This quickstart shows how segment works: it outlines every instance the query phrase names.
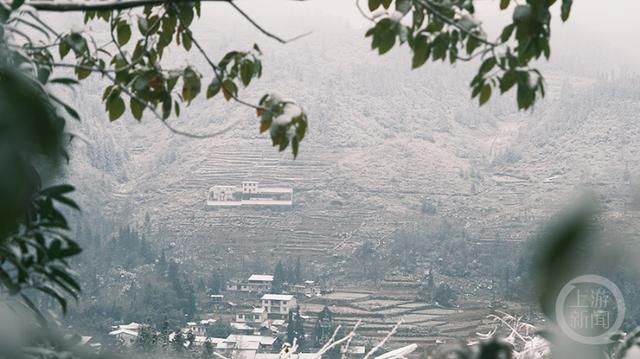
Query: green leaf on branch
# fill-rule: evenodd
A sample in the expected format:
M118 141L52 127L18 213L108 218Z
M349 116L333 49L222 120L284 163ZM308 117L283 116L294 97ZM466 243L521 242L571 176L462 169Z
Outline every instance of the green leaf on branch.
M248 86L251 80L254 75L254 66L253 62L249 61L245 61L241 64L240 69L240 77L242 82L245 87Z
M70 50L70 46L64 41L60 41L59 46L59 54L61 59L65 59L63 58L68 54Z
M515 28L515 24L510 24L504 28L501 34L500 38L502 42L506 42L511 36Z
M142 118L143 113L145 108L145 104L133 97L131 97L130 100L130 107L132 114L136 120L140 121Z
M120 46L124 45L130 40L131 36L131 28L126 22L122 21L120 22L119 22L116 28L117 36L117 41Z
M567 21L569 17L571 9L572 4L572 0L562 0L561 9L561 17L562 21Z
M381 0L368 0L368 6L370 11L373 11L377 9L381 4L382 3Z
M396 10L404 15L405 15L411 10L412 4L411 0L396 0Z
M147 20L147 18L141 16L139 17L138 18L138 29L142 35L147 35L147 34L149 31L149 23Z
M480 74L485 74L491 70L495 66L497 62L495 57L491 57L487 59L481 64L479 71Z
M183 47L186 51L190 51L190 50L192 47L192 39L190 35L186 33L184 33L182 38L183 42L182 40Z
M430 55L431 49L430 45L426 37L420 34L414 41L414 45L413 49L414 53L412 60L412 67L413 69L417 68L421 66L426 62Z
M509 70L511 71L506 71L500 80L500 89L501 93L504 93L508 91L516 83L517 77L517 72L513 70Z
M279 151L284 151L290 144L294 158L297 156L300 142L304 139L308 125L306 115L300 106L290 101L281 99L278 95L269 94L262 97L259 103L260 107L257 111L257 115L261 118L260 125L260 133L269 130L273 146L277 146Z
M207 88L206 97L207 99L211 98L215 96L220 92L221 86L220 82L217 78L217 77L212 80L212 81Z
M227 79L223 81L222 85L222 89L224 97L227 101L228 101L236 96L237 96L238 89L236 85L232 80Z
M120 118L125 111L125 104L123 100L118 92L112 92L108 98L106 104L107 109L109 116L110 121L115 121Z
M182 95L183 99L189 103L198 95L201 89L201 83L199 74L194 71L191 67L187 67L184 72L183 77L183 82Z
M491 96L492 89L491 88L490 84L485 84L482 88L479 98L479 105L481 106L485 104L489 99Z
M466 50L468 55L471 55L475 50L477 48L480 46L480 42L477 37L473 36L469 36L468 41L467 39Z

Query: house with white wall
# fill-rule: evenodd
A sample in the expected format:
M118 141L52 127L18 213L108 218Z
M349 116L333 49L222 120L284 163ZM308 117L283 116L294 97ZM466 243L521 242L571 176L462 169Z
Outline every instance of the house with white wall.
M293 295L283 294L264 294L261 299L261 305L266 311L269 318L277 318L284 319L288 315L289 311L293 310L297 305L296 299Z

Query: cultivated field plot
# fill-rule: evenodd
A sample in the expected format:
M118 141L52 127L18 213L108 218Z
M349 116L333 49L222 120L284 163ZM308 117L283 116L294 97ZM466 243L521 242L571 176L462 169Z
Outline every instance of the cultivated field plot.
M389 340L390 347L405 345L409 343L416 343L424 347L441 343L453 342L461 338L473 337L478 332L486 332L488 329L485 318L490 312L485 306L481 308L477 304L473 309L447 308L435 307L426 303L412 300L404 300L386 299L398 294L408 298L416 298L415 289L396 287L389 289L383 288L374 294L359 292L357 287L352 288L345 288L318 298L311 299L301 304L301 309L307 313L319 313L326 305L332 313L334 320L347 329L351 328L359 321L361 322L358 330L359 340L363 342L379 340L383 337L400 321L402 322L397 334ZM310 320L306 324L311 331L314 321Z
M430 321L437 318L442 318L442 316L438 315L421 314L411 313L412 314L400 315L398 318L402 319L404 323L418 323Z
M360 299L365 298L367 298L370 294L366 293L346 292L334 292L322 296L323 299L335 300L340 301L347 301Z
M426 307L426 305L425 303L415 302L409 302L411 303L406 303L398 305L397 307L404 308L414 308L412 309L418 308L422 308Z
M362 308L366 310L377 310L382 308L393 307L398 307L406 301L391 300L377 299L372 299L370 300L362 301L355 304L357 307Z

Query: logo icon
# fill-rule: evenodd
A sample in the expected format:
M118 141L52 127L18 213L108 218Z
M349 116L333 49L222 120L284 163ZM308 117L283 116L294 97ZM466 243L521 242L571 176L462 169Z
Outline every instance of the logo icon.
M568 337L580 343L598 345L611 343L610 336L619 330L623 323L625 312L625 303L620 289L610 280L602 276L590 274L576 277L563 286L556 301L556 318L560 327Z

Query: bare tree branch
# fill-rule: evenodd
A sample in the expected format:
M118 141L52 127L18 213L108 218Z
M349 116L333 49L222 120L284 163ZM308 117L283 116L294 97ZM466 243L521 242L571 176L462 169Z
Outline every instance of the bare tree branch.
M372 22L376 22L375 21L372 17L368 16L362 8L360 4L360 0L356 0L355 3L358 10L364 18Z
M348 357L349 349L353 337L351 337L346 343L344 347L344 352L342 356L342 358L344 358ZM355 325L352 331L353 332L355 333L357 329L360 325L362 322L361 318Z
M129 96L145 106L145 108L149 109L154 116L158 118L163 125L172 132L176 134L195 139L207 139L219 136L227 132L239 124L241 121L240 119L235 121L226 127L219 131L213 133L205 134L195 134L183 131L175 128L168 123L157 111L154 107L150 105L145 101L140 99L136 96L130 91L115 80L110 73L104 73L104 75L110 79L118 88Z
M312 32L309 32L299 35L287 40L282 39L281 37L277 36L270 32L265 29L261 26L251 17L233 2L229 0L228 3L240 14L248 21L257 29L265 35L283 44L285 44L289 42L294 41L308 35Z
M363 359L367 359L383 346L389 338L390 338L396 333L398 328L401 324L403 320L400 320L387 335L383 340L382 340L365 355Z
M199 43L194 37L191 30L188 28L185 29L185 34L187 34L191 41L196 47L203 57L211 67L215 75L217 80L220 82L221 86L234 100L239 103L257 110L262 109L262 107L253 104L248 102L241 99L226 87L224 83L223 78L217 65L213 62L209 56ZM180 21L183 22L182 15L179 9L176 8Z
M169 3L177 3L191 1L193 0L126 0L122 1L118 0L90 1L68 1L46 0L31 0L24 3L38 10L52 12L98 11L104 11L123 10L146 6L147 5L161 5ZM231 0L199 0L203 2L223 2L229 4L258 30L267 36L283 44L293 41L310 34L311 32L305 33L286 40L270 32L260 25L251 17Z
M146 6L147 5L161 5L167 3L167 0L115 0L93 1L70 1L48 0L32 0L30 1L25 1L25 5L30 6L38 10L52 12L64 12L87 11L104 11L123 10ZM230 2L230 0L199 0L205 2ZM193 0L170 0L169 2L176 3L192 1Z

